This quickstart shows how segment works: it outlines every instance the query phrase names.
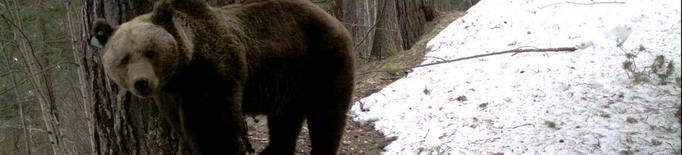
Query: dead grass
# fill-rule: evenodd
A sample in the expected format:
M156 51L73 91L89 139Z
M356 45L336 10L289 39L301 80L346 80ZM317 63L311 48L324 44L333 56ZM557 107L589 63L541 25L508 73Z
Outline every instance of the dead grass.
M426 34L409 50L399 52L395 55L383 60L368 63L364 66L358 69L356 79L354 101L358 100L359 98L363 98L381 89L392 82L405 76L409 71L398 70L398 69L416 65L422 62L423 58L427 51L425 47L427 42L437 35L442 30L450 24L454 20L464 15L464 13L457 11L453 11L442 15L437 19L430 23L426 28L431 30Z

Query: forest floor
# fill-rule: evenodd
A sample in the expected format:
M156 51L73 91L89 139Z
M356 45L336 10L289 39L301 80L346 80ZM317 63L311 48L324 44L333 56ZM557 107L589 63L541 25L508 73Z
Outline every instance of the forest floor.
M449 12L445 12L433 21L428 24L427 29L430 29L412 48L380 61L369 63L356 70L355 89L353 96L353 103L373 93L377 92L390 83L405 76L406 72L392 72L391 69L400 68L417 65L422 61L426 51L425 44L456 19L461 17L465 14L456 10ZM357 122L353 121L349 116L341 146L339 150L339 154L380 154L385 146L395 139L393 138L388 138L375 130L370 124ZM256 152L260 152L267 146L268 140L267 122L264 116L259 116L247 119L249 131L249 137ZM310 154L310 145L307 126L305 123L297 141L297 154Z

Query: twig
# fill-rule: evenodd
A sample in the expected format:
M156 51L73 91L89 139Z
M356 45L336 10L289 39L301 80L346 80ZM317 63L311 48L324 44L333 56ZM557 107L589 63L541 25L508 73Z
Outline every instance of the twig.
M423 137L422 142L426 142L425 141L430 131L430 128L429 128Z
M680 152L679 153L677 149L675 149L675 148L670 142L666 142L672 149L673 150L675 154L679 154Z
M512 129L514 129L525 126L530 126L533 124L527 123L525 124L524 124L516 126L509 128L508 129L514 128Z
M50 66L39 72L33 73L32 74L28 72L21 70L9 71L11 72L4 73L1 75L0 76L1 77L12 74L12 73L16 73L20 72L31 76L36 76L39 74L43 74L46 72L50 71L55 68L62 64L66 64L73 65L77 67L79 67L77 63L66 61L58 63L57 63ZM19 87L19 85L15 85L14 87L10 87L6 89L0 90L0 95L1 95L8 92L9 90L14 89ZM22 79L19 83L23 84L27 81L28 81L30 77L25 77L27 78Z
M379 27L375 26L374 29L377 30L381 30L385 31L398 33L399 31L395 29L391 29L383 27ZM364 25L356 24L352 23L342 22L342 24L351 26L356 27L367 27L369 28L373 25Z
M439 57L427 56L423 56L426 58L430 58L437 59L442 61L446 61L447 60Z
M0 17L1 17L11 26L15 28L21 35L24 40L25 40L29 47L31 51L31 53L35 60L37 57L33 51L35 51L33 47L32 43L24 32L21 27L19 27L16 23L10 22L13 21L9 18L1 14L0 13ZM42 66L42 64L38 61L36 62L38 66Z
M28 78L26 78L22 80L17 82L19 84L17 85L15 84L14 86L0 90L0 95L4 95L4 94L9 92L9 91L19 87L20 86L24 84L28 81Z
M575 2L563 1L565 2L561 2L553 3L539 8L542 9L543 9L550 6L566 3L568 4L581 5L587 5L604 4L625 4L625 2L614 1L612 2L595 2L585 3Z
M3 125L1 126L0 127L0 128L11 129L22 129L26 127L23 127L8 125ZM46 132L44 129L36 128L26 128L29 130L35 131Z
M369 35L372 31L372 29L374 29L377 24L376 21L367 31L362 39L353 46L353 49L357 49L369 36Z
M392 69L392 71L401 70L406 70L423 67L447 63L464 60L477 58L495 55L513 53L515 53L511 55L513 56L520 53L539 52L572 52L576 50L578 50L574 47L562 47L558 48L542 48L522 49L518 48L516 49L497 52L488 53L459 58L455 59L440 61L438 62L419 65L402 68L396 69ZM386 70L374 70L376 71L371 71L360 73L360 75L362 75L373 72L389 72Z
M563 47L561 48L546 48L540 49L536 48L532 49L517 49L498 52L489 53L460 58L443 61L432 63L413 66L400 69L400 70L404 70L417 68L435 65L440 64L447 63L464 60L471 59L488 56L504 54L511 53L515 53L511 56L518 54L518 53L537 52L572 52L576 50L578 50L574 47Z

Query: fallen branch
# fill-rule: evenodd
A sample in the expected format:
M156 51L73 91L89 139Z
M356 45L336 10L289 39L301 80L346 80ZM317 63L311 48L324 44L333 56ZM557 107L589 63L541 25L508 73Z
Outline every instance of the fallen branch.
M561 47L559 48L542 48L522 49L518 48L516 49L497 52L488 53L459 58L441 61L432 63L424 64L413 66L403 68L393 69L390 71L395 71L406 70L423 67L441 64L464 60L477 58L489 56L513 53L512 56L513 56L520 53L539 52L572 52L576 50L578 50L574 47ZM362 73L361 74L365 74L373 72L390 72L387 70L380 70L376 71L370 71Z
M563 1L565 2L561 2L553 3L539 8L542 9L543 9L550 6L561 4L566 4L583 5L587 5L604 4L625 4L625 2L620 2L616 1L610 2L595 2L585 3L575 2Z
M560 48L544 48L540 49L536 48L532 49L517 49L498 52L495 52L477 55L466 57L448 60L433 63L418 65L399 69L402 70L412 69L416 68L430 66L440 64L447 63L464 60L477 58L495 55L505 54L510 53L515 53L511 55L513 56L520 53L537 52L572 52L576 50L578 50L574 47L564 47Z

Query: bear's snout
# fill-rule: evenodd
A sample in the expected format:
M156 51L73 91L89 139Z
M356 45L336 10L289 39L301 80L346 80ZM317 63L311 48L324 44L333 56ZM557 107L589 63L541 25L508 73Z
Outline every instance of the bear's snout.
M142 95L146 95L150 92L149 81L148 79L144 78L139 78L134 81L134 87L138 93L139 92Z

